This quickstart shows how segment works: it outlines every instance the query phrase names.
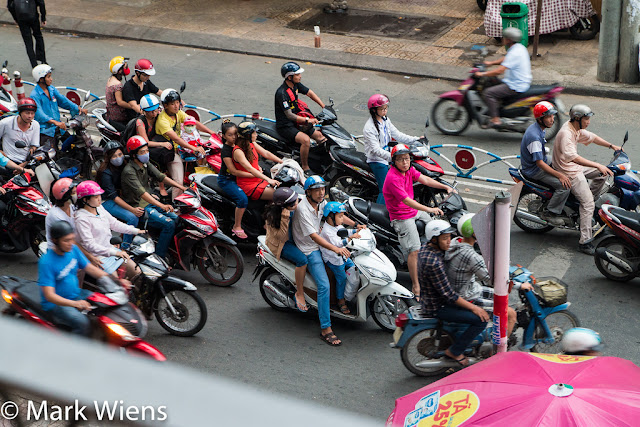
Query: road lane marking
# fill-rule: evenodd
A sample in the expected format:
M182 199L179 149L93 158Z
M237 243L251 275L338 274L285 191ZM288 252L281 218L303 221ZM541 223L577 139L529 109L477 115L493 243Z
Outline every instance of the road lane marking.
M562 279L568 270L571 264L571 260L576 252L565 247L553 244L546 247L530 264L528 268L536 277L553 276Z

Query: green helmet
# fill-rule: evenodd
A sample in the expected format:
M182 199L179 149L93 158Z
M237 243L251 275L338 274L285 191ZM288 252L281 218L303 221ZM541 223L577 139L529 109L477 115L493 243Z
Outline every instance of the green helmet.
M457 225L458 231L461 236L466 237L472 237L474 233L472 222L472 218L474 217L474 213L467 213L460 218Z

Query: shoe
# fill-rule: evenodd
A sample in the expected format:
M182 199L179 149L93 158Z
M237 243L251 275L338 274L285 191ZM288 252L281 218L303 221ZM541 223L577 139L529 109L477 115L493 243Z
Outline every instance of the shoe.
M540 217L546 221L550 224L554 226L560 226L564 225L564 220L557 215L545 209L541 214Z
M592 243L588 242L590 243L579 244L578 249L579 251L584 253L588 255L594 255L595 251L595 248Z

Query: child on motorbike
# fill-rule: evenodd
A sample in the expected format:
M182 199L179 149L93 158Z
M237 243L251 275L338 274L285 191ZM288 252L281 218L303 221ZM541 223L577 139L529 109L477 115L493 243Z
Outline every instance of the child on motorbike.
M128 58L120 56L113 57L109 64L109 68L111 75L107 82L105 93L106 108L107 112L106 117L108 121L118 132L123 132L128 121L128 111L131 107L123 98L122 92L123 86L123 78L126 82L126 77L130 72L128 65Z
M370 117L365 124L363 131L364 147L367 162L371 168L375 176L379 188L379 192L376 203L385 204L383 193L384 182L389 169L389 164L391 157L388 147L392 139L400 143L409 144L419 139L418 137L413 137L400 132L391 122L387 117L387 113L389 105L389 100L386 95L376 94L369 98L367 105L370 113Z
M325 223L320 233L320 236L336 247L343 248L350 239L359 238L356 230L350 230L348 238L342 238L338 235L338 231L344 228L343 224L346 210L343 204L331 201L326 204L323 211L323 215L325 219ZM345 290L347 279L347 271L356 267L350 258L345 258L333 251L323 247L320 248L323 260L328 268L332 271L336 280L336 296L338 300L338 308L342 313L347 315L351 313L345 301Z
M200 146L201 142L200 134L196 128L196 121L194 117L188 115L183 123L181 136L184 141L193 146ZM181 156L184 161L197 155L192 150L181 147L180 146L179 151ZM198 155L198 159L202 159L202 155Z
M303 285L307 267L307 258L296 246L293 242L290 233L289 226L291 219L298 204L298 196L296 192L290 188L286 187L282 187L275 190L273 196L273 203L268 206L264 214L266 233L266 242L267 246L279 261L281 256L285 259L295 264L296 304L298 310L302 312L306 312L308 307L305 301L304 290Z

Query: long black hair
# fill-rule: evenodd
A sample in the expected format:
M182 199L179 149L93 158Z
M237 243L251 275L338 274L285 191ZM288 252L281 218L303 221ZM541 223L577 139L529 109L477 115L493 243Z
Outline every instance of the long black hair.
M227 142L224 136L229 130L235 128L233 127L237 127L237 125L229 119L224 119L220 129L222 143L226 144Z
M380 132L377 114L377 108L370 108L369 111L374 124L379 135Z
M285 207L277 205L270 203L265 209L263 216L264 220L265 218L266 225L274 228L279 229L281 225L281 218L282 212Z
M124 151L122 147L117 147L106 152L104 159L102 163L96 172L96 180L101 186L101 181L104 171L108 168L114 171L117 170L122 170L126 164L126 156L122 164L119 168L110 163L113 156L119 149L124 156Z

